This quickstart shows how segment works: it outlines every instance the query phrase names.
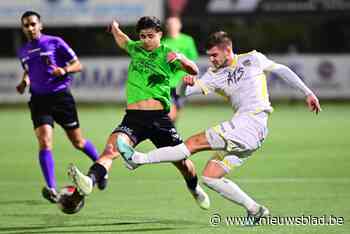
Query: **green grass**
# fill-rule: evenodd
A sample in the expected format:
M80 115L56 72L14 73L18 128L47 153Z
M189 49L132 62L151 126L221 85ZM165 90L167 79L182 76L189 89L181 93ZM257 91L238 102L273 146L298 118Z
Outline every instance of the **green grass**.
M345 233L350 233L350 208L349 204L350 182L350 155L349 151L350 127L350 105L328 105L323 106L324 111L318 116L309 113L304 106L295 105L291 106L281 105L276 107L269 121L269 135L262 148L257 152L240 168L229 176L258 201L269 207L273 216L315 216L332 215L345 218L345 224L336 226L298 225L279 226L267 225L250 228L223 224L213 227L209 224L209 219L212 214L219 213L222 217L246 215L242 208L225 200L219 195L207 189L212 201L212 208L208 211L203 211L198 208L186 189L183 181L173 166L167 164L144 166L133 172L124 168L120 160L115 160L108 189L103 192L96 191L87 198L85 208L75 215L66 215L60 212L55 205L50 204L41 198L40 193L43 182L37 159L37 143L33 132L28 109L0 109L1 132L0 139L0 233L195 233ZM84 135L91 140L102 150L106 139L111 131L120 121L124 113L120 107L93 107L79 109L81 122ZM184 110L178 124L179 131L184 138L215 124L231 118L232 112L228 106L188 106ZM66 166L73 161L86 171L91 163L82 153L73 149L62 130L56 126L54 138L54 151L58 183L61 187L70 183L66 175ZM211 153L206 152L195 155L193 159L200 174ZM139 146L140 150L144 151L154 148L148 141Z

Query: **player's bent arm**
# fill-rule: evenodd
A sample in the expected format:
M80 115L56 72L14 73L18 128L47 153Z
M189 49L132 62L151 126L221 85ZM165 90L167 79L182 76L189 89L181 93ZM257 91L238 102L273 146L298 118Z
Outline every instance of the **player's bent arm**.
M171 52L167 54L167 62L172 63L176 61L179 61L181 65L182 70L183 70L189 74L192 75L198 75L199 71L199 70L196 64L192 61L187 58L186 57L186 56L180 53Z
M68 65L63 68L66 74L67 73L74 73L82 71L83 67L81 63L78 59L73 59L75 60L70 61Z
M299 90L306 96L313 94L313 93L298 76L298 75L294 73L291 69L286 66L281 64L275 63L274 65L267 69L267 71L272 72L276 74L283 79L290 85L293 87L298 89Z
M111 25L111 32L115 40L115 41L120 48L125 49L127 44L130 39L119 27L119 23L114 20Z
M29 76L27 71L26 70L23 74L22 79L22 83L23 81L26 85L27 86L31 85L30 84L30 81Z
M271 68L267 69L267 70L276 74L280 77L284 79L288 84L296 88L302 92L306 97L306 101L309 109L311 109L309 110L316 113L316 114L322 110L320 106L318 98L316 96L305 84L291 69L284 65L275 63L274 64Z
M192 61L188 59L184 56L180 56L179 60L183 69L189 74L192 75L198 75L199 71L199 70L196 64Z
M208 71L199 79L195 78L197 77L192 77L193 80L190 85L188 85L185 91L185 96L187 96L199 94L207 95L215 90L215 88L211 81L212 81L212 78Z
M192 85L194 86L186 86L186 88L184 94L185 96L189 96L194 95L203 94L202 88L197 84Z

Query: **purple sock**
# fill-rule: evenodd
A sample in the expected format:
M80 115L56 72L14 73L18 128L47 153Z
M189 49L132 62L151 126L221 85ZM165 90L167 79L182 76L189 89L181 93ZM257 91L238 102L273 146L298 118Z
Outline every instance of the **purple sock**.
M89 156L92 161L96 161L99 158L98 155L97 149L95 147L92 143L91 141L87 140L86 140L83 150L84 153Z
M42 172L44 176L46 183L49 188L56 188L56 183L54 171L54 163L53 156L51 150L40 150L39 155L39 160Z

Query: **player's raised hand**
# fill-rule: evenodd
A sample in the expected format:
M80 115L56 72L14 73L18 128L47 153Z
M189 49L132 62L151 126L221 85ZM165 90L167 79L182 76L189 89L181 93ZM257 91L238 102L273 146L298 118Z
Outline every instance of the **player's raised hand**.
M184 85L193 86L195 83L195 77L190 75L185 75L187 76L183 77L183 83Z
M120 30L119 29L119 23L115 20L113 20L111 24L111 32L116 31Z
M311 94L307 96L306 100L309 110L316 113L317 114L321 111L322 111L321 107L320 106L318 98L313 94Z
M120 28L119 26L120 26L118 22L115 20L114 19L110 25L110 31L112 34L118 46L123 49L126 49L126 45L130 39Z

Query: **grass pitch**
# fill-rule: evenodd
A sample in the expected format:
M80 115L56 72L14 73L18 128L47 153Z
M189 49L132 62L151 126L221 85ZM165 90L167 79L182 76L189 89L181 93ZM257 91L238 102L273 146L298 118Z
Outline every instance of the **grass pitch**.
M5 108L0 110L0 144L0 233L199 233L203 234L212 233L350 233L350 208L349 204L350 182L350 155L349 151L350 127L350 105L335 105L329 104L323 106L324 111L318 116L311 114L304 106L298 105L287 106L281 105L276 106L269 123L269 135L262 148L253 155L242 167L231 173L229 177L236 182L249 194L259 202L269 207L273 216L308 216L319 217L332 215L344 219L344 225L266 225L254 227L246 227L225 224L225 217L234 216L245 216L244 209L224 199L214 192L207 190L211 198L212 206L208 212L199 209L186 189L184 182L174 167L168 164L144 166L133 172L128 171L119 160L115 160L107 190L103 192L96 191L88 197L84 208L77 215L66 215L60 212L57 207L41 198L40 191L44 183L37 158L37 144L32 128L29 111L25 109L11 109ZM94 106L79 108L82 129L85 136L93 141L101 152L110 132L120 122L124 113L121 107L99 107ZM186 105L177 127L184 138L227 119L231 118L232 112L228 106L194 106ZM54 139L54 153L56 165L56 176L60 187L71 183L65 174L68 163L73 162L86 172L91 164L88 158L82 153L73 149L61 128L56 125ZM197 168L199 175L211 153L205 152L192 157ZM219 214L222 218L221 223L215 226L210 225L209 221L213 214ZM154 148L149 142L145 142L137 148L144 151Z

